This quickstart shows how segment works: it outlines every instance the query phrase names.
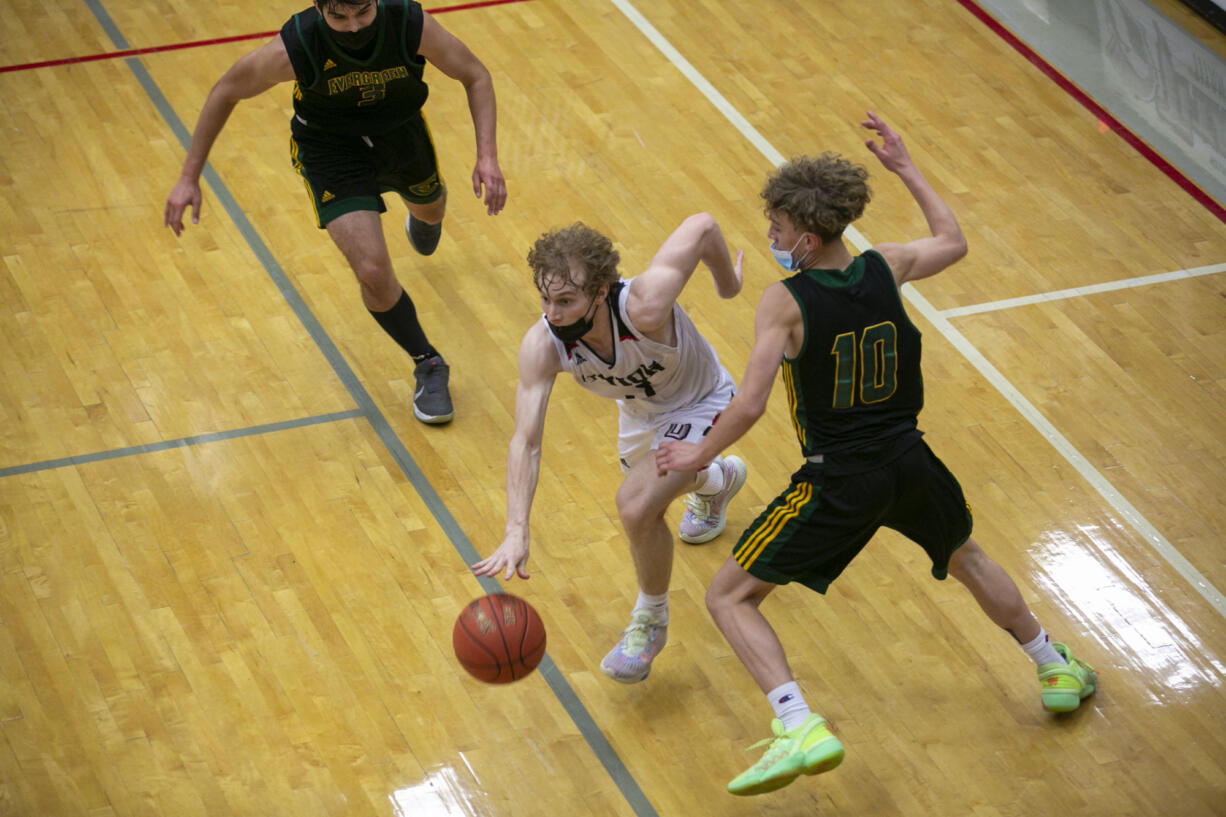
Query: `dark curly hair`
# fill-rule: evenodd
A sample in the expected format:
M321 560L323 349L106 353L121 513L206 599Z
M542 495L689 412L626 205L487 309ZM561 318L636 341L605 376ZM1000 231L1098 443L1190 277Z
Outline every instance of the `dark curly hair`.
M608 238L581 222L542 234L527 254L527 261L533 272L534 285L543 292L548 284L559 282L577 285L571 267L572 260L587 273L581 290L589 297L594 297L602 286L616 282L618 278L619 255Z
M364 5L370 0L315 0L316 5L323 11L328 11L340 6L348 6L355 7Z
M847 226L861 216L871 197L867 169L837 154L826 152L815 158L804 156L794 157L775 171L767 180L761 192L766 216L784 214L798 230L815 233L824 243L840 237Z

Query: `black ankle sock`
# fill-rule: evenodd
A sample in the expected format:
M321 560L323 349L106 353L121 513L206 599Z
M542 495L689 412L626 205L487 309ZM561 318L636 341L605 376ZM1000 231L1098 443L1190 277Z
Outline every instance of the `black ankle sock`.
M385 332L390 336L417 362L438 354L427 339L418 319L414 305L406 290L402 290L401 296L391 309L381 312L370 311L370 313Z

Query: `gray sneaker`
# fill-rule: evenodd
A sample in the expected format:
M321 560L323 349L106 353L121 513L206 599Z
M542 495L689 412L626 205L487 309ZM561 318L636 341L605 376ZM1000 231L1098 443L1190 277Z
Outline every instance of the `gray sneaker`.
M413 403L415 417L426 424L443 424L452 420L454 412L448 388L449 376L449 367L439 354L417 363L414 370L414 374L416 386Z
M406 217L405 230L411 244L415 251L424 256L428 256L434 253L439 243L441 236L441 223L432 225L416 219L410 214Z

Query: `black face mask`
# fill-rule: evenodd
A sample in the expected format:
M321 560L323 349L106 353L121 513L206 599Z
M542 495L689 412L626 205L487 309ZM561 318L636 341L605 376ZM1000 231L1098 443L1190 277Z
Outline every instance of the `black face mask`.
M372 22L371 24L355 31L340 31L334 30L330 32L333 39L340 47L350 52L360 51L373 41L377 33L376 23Z
M593 298L593 305L589 314L570 324L559 326L546 321L551 332L560 340L565 343L574 343L591 330L594 324L596 302Z

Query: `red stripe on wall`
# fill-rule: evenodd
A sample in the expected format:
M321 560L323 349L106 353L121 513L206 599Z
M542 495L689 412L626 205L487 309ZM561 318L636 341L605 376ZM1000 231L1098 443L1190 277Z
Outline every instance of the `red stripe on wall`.
M1226 224L1226 209L1194 182L1166 160L1144 141L1120 122L981 7L973 0L957 1L1029 61L1141 154L1220 220Z

